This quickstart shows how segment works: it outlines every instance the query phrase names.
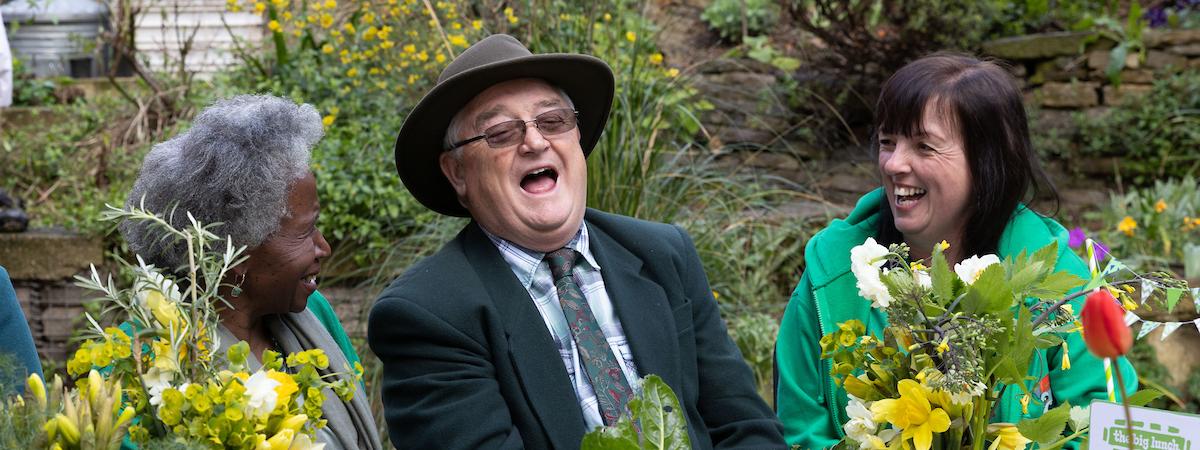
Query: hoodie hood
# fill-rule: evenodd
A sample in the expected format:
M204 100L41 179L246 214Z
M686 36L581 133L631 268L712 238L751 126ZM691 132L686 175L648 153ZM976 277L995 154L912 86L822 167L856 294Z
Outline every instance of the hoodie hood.
M850 250L876 234L879 212L884 195L881 187L862 196L852 211L846 218L834 220L824 229L815 235L805 246L806 271L814 289L818 289L850 271Z

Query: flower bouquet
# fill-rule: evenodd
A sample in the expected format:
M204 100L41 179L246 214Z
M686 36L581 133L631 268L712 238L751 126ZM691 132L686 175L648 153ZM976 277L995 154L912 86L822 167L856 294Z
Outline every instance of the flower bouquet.
M1162 274L1136 275L1128 281L1106 281L1107 272L1095 273L1091 281L1055 269L1059 252L1055 243L1031 253L1024 252L1001 261L996 255L973 256L951 268L943 252L949 247L944 241L936 246L927 260L909 261L909 249L904 243L885 247L870 239L851 250L851 268L861 295L886 314L888 324L879 335L869 332L862 321L852 320L838 324L838 330L821 338L822 358L830 360L832 378L849 393L845 446L852 448L980 449L1021 448L1034 441L1042 448L1057 448L1086 432L1087 409L1063 404L1038 417L1013 423L992 423L1000 398L1019 390L1019 402L1026 415L1030 406L1043 408L1046 403L1027 386L1028 370L1043 349L1062 347L1062 360L1044 363L1070 369L1066 336L1081 329L1074 308L1093 289L1109 290L1126 299L1133 283L1151 282L1169 286L1180 283ZM1069 424L1071 433L1062 436Z
M120 325L104 327L89 313L89 337L66 363L69 376L80 377L75 388L62 388L62 380L55 380L49 396L40 378L31 378L29 393L51 418L44 425L46 447L57 449L93 448L114 450L127 438L143 448L183 445L187 448L270 449L321 449L324 444L315 444L317 430L325 425L322 415L323 389L331 389L345 401L352 397L361 375L361 366L352 369L356 376L328 373L329 360L322 350L314 349L284 356L270 350L264 351L261 368L251 370L247 361L250 346L242 341L220 352L218 308L229 307L216 292L228 270L244 260L241 249L234 248L230 239L219 238L189 215L191 226L181 230L142 208L120 209L109 206L105 219L149 221L163 231L164 238L186 242L189 262L178 279L138 259L136 264L120 263L133 279L129 288L118 287L111 276L103 281L94 266L90 278L78 277L78 285L102 293L103 318Z

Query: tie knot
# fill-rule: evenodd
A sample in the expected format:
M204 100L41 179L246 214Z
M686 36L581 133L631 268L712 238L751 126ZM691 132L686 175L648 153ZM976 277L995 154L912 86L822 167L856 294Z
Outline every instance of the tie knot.
M580 254L573 249L564 247L564 248L548 253L545 258L549 263L550 268L553 278L558 279L570 274L571 270L575 265Z

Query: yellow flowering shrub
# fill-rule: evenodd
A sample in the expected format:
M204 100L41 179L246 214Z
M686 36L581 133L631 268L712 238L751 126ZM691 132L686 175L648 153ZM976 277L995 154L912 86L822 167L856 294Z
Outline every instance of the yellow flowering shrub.
M492 33L511 33L536 52L573 52L593 54L608 62L617 74L620 95L609 128L623 137L637 136L631 147L672 148L683 135L689 138L699 129L693 113L692 91L654 44L652 25L637 13L636 1L614 0L592 4L564 2L544 4L507 3L504 8L480 8L476 3L458 0L319 0L229 0L229 10L258 11L267 23L277 21L263 47L240 53L246 64L230 78L238 90L272 93L315 105L321 112L327 135L314 150L313 163L325 210L319 224L339 255L350 255L360 267L375 267L396 250L395 244L438 223L436 216L417 203L397 180L392 153L394 139L408 110L433 86L438 75L453 58L474 43ZM624 196L597 194L594 206L605 207ZM635 179L629 189L655 191ZM616 138L600 144L602 148L618 146ZM614 211L629 213L629 207L613 207Z

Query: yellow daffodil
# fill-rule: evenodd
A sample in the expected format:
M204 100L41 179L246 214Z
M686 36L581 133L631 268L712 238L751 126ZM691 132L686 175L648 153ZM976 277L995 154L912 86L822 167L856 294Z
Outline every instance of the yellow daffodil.
M1133 236L1135 230L1138 226L1137 222L1130 216L1126 216L1118 223L1117 227L1118 231L1124 233L1128 236Z
M283 429L270 438L265 441L265 446L260 444L258 448L261 449L290 449L296 434L292 429Z
M914 446L916 450L928 450L931 446L933 433L945 432L950 426L950 419L947 413L941 408L932 408L928 398L928 389L910 378L897 383L901 398L879 400L872 404L871 408L875 422L886 421L903 430L902 435L903 440L912 439Z
M1154 208L1156 212L1156 213L1160 213L1164 212L1167 208L1168 206L1164 200L1160 199L1155 203Z
M268 378L279 383L274 389L276 394L276 405L286 405L294 393L298 392L299 389L297 384L289 374L273 370L267 372Z
M1022 435L1020 433L1016 426L1010 423L996 423L987 425L988 434L994 434L995 438L987 450L1024 450L1031 441Z
M279 424L279 429L290 429L295 432L300 432L302 428L308 420L308 416L304 414L299 414L288 417Z

